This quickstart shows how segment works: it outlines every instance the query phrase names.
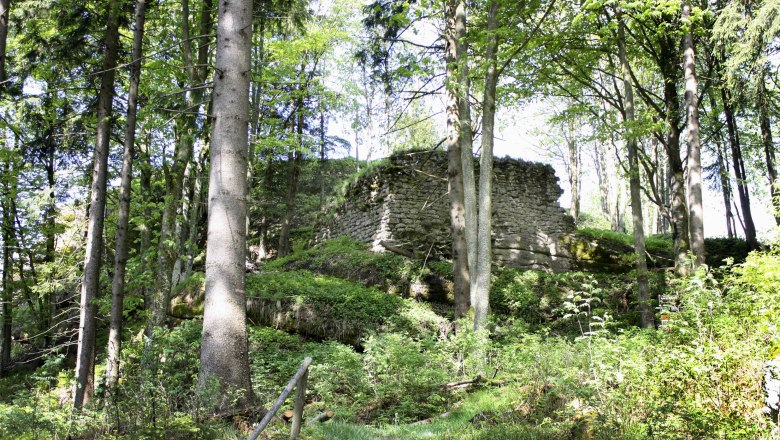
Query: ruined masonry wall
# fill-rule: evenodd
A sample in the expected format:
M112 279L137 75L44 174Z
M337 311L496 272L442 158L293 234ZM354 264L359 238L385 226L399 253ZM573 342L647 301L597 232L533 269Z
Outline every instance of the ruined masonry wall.
M387 163L368 173L348 188L345 203L337 208L330 219L321 222L317 229L317 241L346 234L356 240L371 243L374 250L384 250L382 242L424 256L429 254L450 255L451 241L449 222L449 202L447 192L447 160L444 152L418 152L397 155L389 158ZM556 202L562 193L552 166L505 158L494 161L493 216L493 251L494 261L510 267L542 269L557 271L568 270L571 265L570 257L560 244L560 235L574 231L574 222Z

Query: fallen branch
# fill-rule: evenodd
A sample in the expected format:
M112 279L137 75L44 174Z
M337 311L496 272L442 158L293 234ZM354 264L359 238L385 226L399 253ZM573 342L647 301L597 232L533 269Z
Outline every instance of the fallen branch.
M322 423L327 421L331 419L334 415L334 411L330 410L327 410L310 419L307 423L308 424Z
M480 372L475 378L467 380L449 383L442 386L445 390L451 390L456 389L465 388L474 384L480 383L485 381L485 376Z
M412 259L416 259L417 257L414 252L406 250L389 243L389 242L383 240L378 243L387 250L393 253Z

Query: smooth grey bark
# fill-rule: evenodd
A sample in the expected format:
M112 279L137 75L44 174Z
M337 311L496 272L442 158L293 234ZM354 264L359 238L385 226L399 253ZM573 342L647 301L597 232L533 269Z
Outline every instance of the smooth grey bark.
M756 235L756 230L752 215L749 191L746 180L746 173L735 115L731 100L727 91L721 87L721 95L724 109L724 113L729 136L729 140L732 156L732 162L736 179L738 196L742 213L742 224L748 246L752 250L758 249L759 247Z
M469 94L470 94L470 83L468 61L468 45L466 40L467 24L466 4L465 0L457 0L454 22L454 35L456 43L458 94L458 105L460 130L459 134L461 159L463 171L463 192L465 215L465 235L469 273L471 274L470 281L470 301L472 305L476 279L473 275L476 269L478 228L477 221L477 200L474 165L473 140Z
M776 167L776 161L775 146L773 140L770 117L766 94L767 94L765 82L766 74L766 68L762 67L757 79L757 97L756 104L758 108L760 130L761 132L770 190L771 202L774 212L773 212L776 224L780 226L780 192L778 174Z
M466 240L463 171L460 134L460 106L457 82L458 45L455 33L455 28L457 0L447 0L445 6L445 15L446 25L444 38L445 40L446 86L447 140L448 154L448 189L450 204L450 219L453 244L453 265L454 283L455 317L462 317L468 312L470 304L470 278Z
M208 208L208 233L205 269L206 286L199 379L199 388L206 391L211 383L216 382L220 393L215 413L237 408L247 408L254 400L250 378L246 321L245 265L246 257L247 162L252 14L253 0L218 0L217 44L213 99L213 131L211 149Z
M83 276L81 289L78 346L75 374L76 380L74 392L74 407L79 409L85 404L89 404L93 393L94 382L96 320L96 307L95 300L98 294L102 249L102 240L108 169L108 159L111 128L112 104L114 93L115 68L117 64L119 43L119 15L121 11L119 0L110 0L108 4L108 13L105 37L104 57L98 98L96 139L90 196Z
M189 21L190 17L189 0L182 0L182 42L184 66L189 82L185 87L192 89L184 94L186 111L178 125L179 132L170 169L165 169L165 176L167 191L164 202L158 246L158 256L155 287L149 330L153 327L161 326L165 321L172 284L173 269L178 257L179 246L175 232L178 228L177 223L177 211L181 205L185 171L192 160L196 125L196 114L200 112L205 90L203 86L207 73L209 44L205 41L198 40L196 60L191 41ZM210 32L213 25L212 17L213 0L202 0L199 35L205 38Z
M473 326L475 330L481 329L485 326L489 312L489 300L492 257L492 199L494 131L496 107L496 92L498 76L496 54L498 46L498 39L496 33L498 27L497 20L498 4L497 0L490 0L488 5L487 26L488 38L486 47L485 60L487 65L483 103L481 152L480 159L479 188L479 197L476 268L471 274L475 280L473 287L472 303L474 310L474 319Z
M624 120L627 126L624 130L626 146L628 150L629 176L633 229L633 237L636 261L637 297L642 328L654 328L654 318L651 302L646 259L646 254L644 224L641 195L641 185L638 155L638 146L636 136L629 130L635 121L633 86L626 52L625 35L625 25L622 14L619 10L617 14L618 24L618 50L623 76L623 86Z
M705 256L702 181L700 129L699 124L699 113L698 82L695 67L695 49L693 39L693 30L689 29L683 37L683 61L685 85L685 103L688 122L687 133L687 186L690 248L693 255L693 270L704 263ZM690 21L691 7L687 0L682 2L682 21Z
M106 375L109 393L114 393L119 377L119 364L121 349L121 335L123 320L123 307L125 283L126 265L128 257L128 232L131 191L131 185L136 128L139 84L141 71L141 60L143 53L143 40L145 20L146 0L136 0L135 11L135 27L133 37L132 61L130 67L130 84L128 92L128 99L119 202L119 208L116 231L116 239L114 269L112 284L112 296L107 353L108 358Z

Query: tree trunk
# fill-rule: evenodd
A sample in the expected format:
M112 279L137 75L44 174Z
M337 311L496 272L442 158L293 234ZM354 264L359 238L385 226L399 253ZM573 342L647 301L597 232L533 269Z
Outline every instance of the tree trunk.
M705 253L702 184L701 155L699 116L698 82L695 69L695 51L693 39L693 29L689 29L683 38L685 90L685 102L688 121L687 140L688 153L687 166L688 170L687 177L689 228L690 247L693 254L693 270L704 263ZM682 18L684 22L690 20L691 6L687 1L683 1L682 8ZM689 21L688 25L693 26Z
M468 45L466 40L467 22L465 0L457 0L454 21L454 30L456 46L456 57L458 89L459 132L461 161L463 170L463 191L465 215L465 238L469 273L472 274L470 281L470 303L474 304L473 291L476 279L473 275L476 269L478 228L477 221L477 199L474 166L473 145L469 94L470 90L470 83L468 63Z
M492 200L493 166L494 129L496 106L495 100L498 77L496 55L498 46L497 25L498 0L490 0L488 7L487 26L487 42L485 58L487 66L483 104L482 133L482 140L480 161L478 225L476 267L475 272L470 272L475 281L473 288L472 304L474 308L474 330L484 328L489 312L489 300L492 257Z
M732 163L734 168L740 205L742 212L742 221L748 247L752 250L759 249L750 203L749 191L747 186L745 168L739 139L739 135L734 113L729 96L726 90L721 87L721 92L726 122L729 134L729 139L732 155Z
M446 28L445 32L446 90L448 162L448 187L450 203L450 216L453 241L453 262L454 284L455 312L456 317L464 316L468 312L470 299L470 276L469 272L465 225L464 188L462 159L461 152L459 100L457 82L458 44L456 40L455 31L457 0L447 0L445 7Z
M151 130L149 131L144 142L140 143L139 159L140 163L140 187L141 195L140 200L144 200L143 207L143 222L140 233L140 240L138 252L141 257L141 273L145 273L152 272L150 265L149 250L151 249L152 227L151 229L152 217L151 203L152 197L151 180L152 180L150 151L152 140ZM142 289L145 310L152 311L152 300L150 296L152 286L148 283L144 283Z
M285 209L281 224L278 249L277 254L280 257L285 257L291 253L291 242L290 233L292 218L295 210L300 168L300 164L302 160L302 153L296 151L288 154L288 181L287 192L285 200Z
M633 226L633 238L636 258L637 278L637 298L641 319L641 328L654 328L654 316L651 302L646 256L644 225L641 195L641 185L638 155L638 147L636 137L629 131L635 121L633 87L626 53L625 38L625 26L621 12L617 12L618 25L618 51L623 75L624 97L624 118L626 125L624 132L628 154L630 189Z
M11 207L10 209L11 198L14 197L10 188L8 177L11 177L8 162L4 162L3 169L2 221L3 258L2 271L2 297L0 297L2 304L2 322L0 342L0 378L6 375L11 361L12 327L12 303L13 299L11 283L12 281L12 262L11 258L12 250L12 244L14 240L14 226ZM5 138L3 135L2 139L4 142Z
M294 108L297 108L296 136L297 142L297 149L293 152L288 154L288 180L287 193L285 201L285 209L281 224L279 240L278 253L278 257L285 257L291 253L291 242L290 233L292 218L296 208L296 202L301 164L303 157L303 137L304 117L303 98L299 97ZM300 71L303 72L303 66ZM292 121L293 115L290 116Z
M108 14L105 38L105 45L97 112L97 124L90 202L88 214L88 226L80 304L80 317L77 360L75 373L76 381L74 392L74 407L78 409L90 402L93 393L95 352L96 320L96 300L99 287L100 269L102 253L102 240L108 169L108 160L115 72L118 57L120 0L110 0L108 6Z
M770 118L766 96L765 75L765 70L763 67L760 72L758 80L757 103L761 132L770 187L770 193L776 224L780 226L780 195L778 191L779 180L776 165L775 148L772 135Z
M714 137L714 141L716 145L716 156L719 179L721 186L721 190L724 202L725 214L727 226L727 234L728 238L734 238L736 231L734 217L731 206L731 196L732 194L730 182L730 175L728 163L723 153L723 142L722 133L719 127ZM716 108L716 103L712 94L708 94L711 108L714 113Z
M571 191L570 213L576 225L578 221L580 210L580 150L576 138L573 136L575 120L571 119L569 121L569 130L572 134L567 140L569 159L569 180Z
M140 82L141 64L145 18L146 0L136 0L135 13L135 27L134 31L130 80L130 86L128 92L127 114L120 189L119 206L116 234L116 240L109 335L107 352L108 358L107 373L107 384L110 394L114 393L119 377L119 363L121 348L121 337L126 266L128 255L128 239L127 234L129 219L133 157L136 131L138 87Z
M164 203L158 247L158 261L155 290L149 331L152 327L162 325L165 320L172 284L172 276L175 263L178 257L177 252L178 248L175 233L177 229L177 211L180 207L185 174L188 164L192 161L197 115L200 111L204 94L203 84L207 71L209 44L205 41L198 41L198 49L197 62L193 61L194 57L190 39L189 24L189 0L182 0L182 42L184 62L189 81L187 86L194 89L185 93L185 109L180 126L179 140L175 147L173 162L166 179L167 191ZM204 37L212 31L212 0L203 0L201 11L200 36Z
M679 113L678 95L674 80L667 78L665 82L664 93L666 104L668 130L666 146L671 176L670 183L670 208L672 216L672 232L674 244L675 262L675 268L678 273L683 274L687 273L687 255L690 249L688 219L685 192L686 188L683 166L680 153L680 128L677 121Z
M7 38L9 27L9 20L10 0L0 0L0 90L7 88L5 83L6 79Z
M188 237L186 243L186 258L184 268L184 280L193 274L193 265L195 257L198 251L199 223L201 216L201 206L203 203L203 187L202 183L203 175L203 171L206 166L206 153L208 150L205 145L201 150L199 161L195 164L196 168L192 189L192 198L189 209L188 216Z
M219 1L218 9L217 46L214 84L213 123L210 169L208 215L208 244L206 256L206 286L199 381L199 389L205 390L216 381L222 396L216 407L217 413L233 408L245 408L254 401L250 378L246 324L245 268L246 230L247 156L252 7L252 0Z

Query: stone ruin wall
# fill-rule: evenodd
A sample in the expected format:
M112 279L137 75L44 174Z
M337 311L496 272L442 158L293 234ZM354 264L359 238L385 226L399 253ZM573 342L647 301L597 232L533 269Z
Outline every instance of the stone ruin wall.
M451 254L451 239L449 223L449 202L447 192L447 158L444 152L417 152L395 155L348 187L345 202L332 213L332 217L319 223L316 233L317 241L346 235L356 240L371 243L374 250L385 250L384 244L424 257L430 254L447 255ZM548 165L504 158L494 160L493 215L493 258L495 262L511 267L563 271L571 268L571 258L561 244L561 235L574 231L574 222L558 204L557 200L562 193L553 169Z

